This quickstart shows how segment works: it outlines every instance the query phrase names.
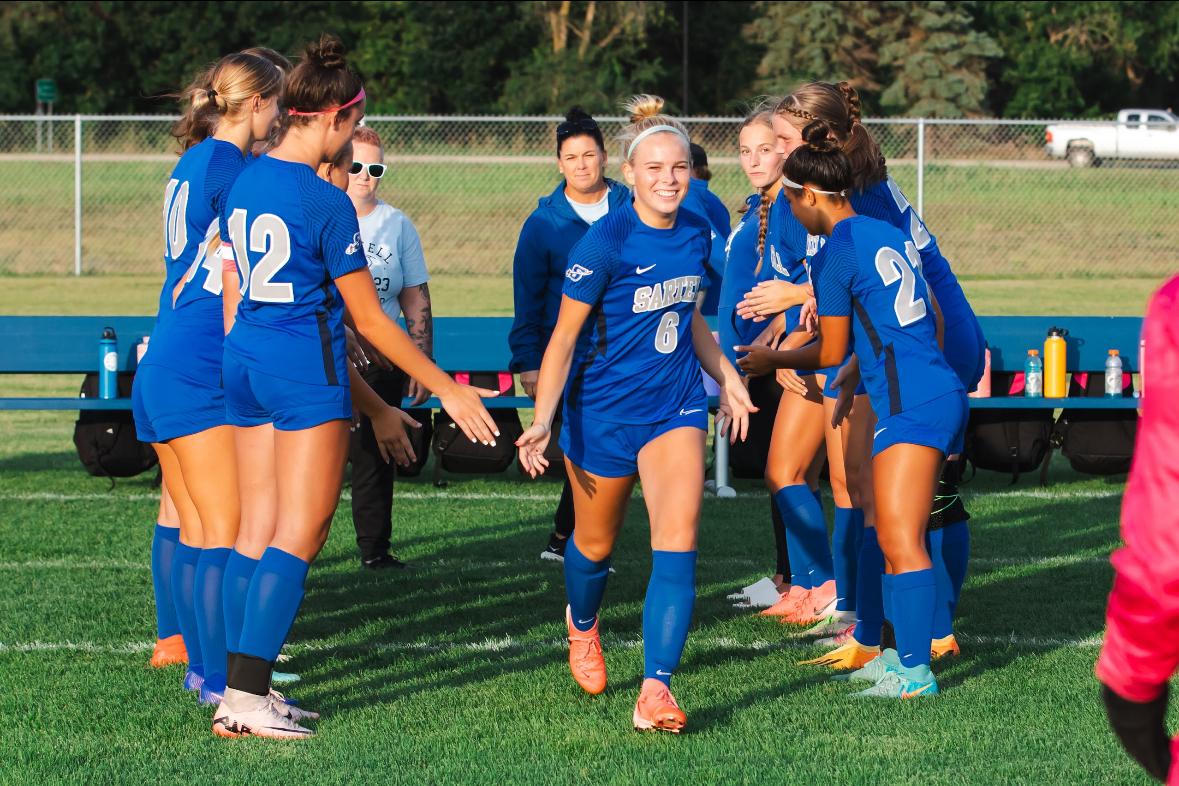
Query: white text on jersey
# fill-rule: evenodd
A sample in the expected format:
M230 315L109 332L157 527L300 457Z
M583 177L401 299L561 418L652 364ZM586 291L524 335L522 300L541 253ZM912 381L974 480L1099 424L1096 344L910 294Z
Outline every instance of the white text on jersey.
M684 276L675 278L653 286L645 286L635 290L632 312L637 313L659 310L678 303L695 300L700 287L701 276Z

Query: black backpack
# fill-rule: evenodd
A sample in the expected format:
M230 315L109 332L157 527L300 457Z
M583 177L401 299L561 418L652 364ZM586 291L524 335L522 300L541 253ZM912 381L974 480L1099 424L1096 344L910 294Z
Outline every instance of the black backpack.
M1034 471L1044 463L1049 451L1054 421L1052 408L1046 407L1031 409L971 409L964 444L964 456L975 468L1010 473L1014 485L1022 473ZM1022 387L1012 389L1017 377L1016 372L992 372L991 385L993 398L1022 395Z
M1057 421L1052 436L1053 446L1059 448L1075 471L1092 475L1115 475L1129 472L1135 445L1138 416L1136 410L1080 409L1064 409ZM1091 372L1086 374L1073 374L1069 386L1069 397L1104 398L1104 373ZM1123 374L1123 398L1133 398L1134 392L1131 374Z
M158 458L152 444L138 441L131 409L123 410L81 410L75 426L73 439L82 464L91 476L111 478L114 488L114 478L136 476L158 465ZM99 393L98 373L86 375L80 391L80 398L97 398ZM130 398L134 379L134 373L119 373L118 378L118 393L120 398Z
M759 411L750 414L748 433L744 441L738 440L729 446L729 464L732 475L737 478L750 479L764 479L773 427L783 391L773 375L749 379L750 398Z
M434 422L433 451L436 459L433 474L433 481L436 486L446 485L441 479L441 471L465 474L490 474L502 472L508 468L517 457L516 440L524 433L517 409L493 409L488 410L499 427L500 434L494 446L471 441L444 411L438 411ZM497 373L470 373L469 378L472 386L495 390L500 388ZM514 391L514 382L504 395L512 395Z

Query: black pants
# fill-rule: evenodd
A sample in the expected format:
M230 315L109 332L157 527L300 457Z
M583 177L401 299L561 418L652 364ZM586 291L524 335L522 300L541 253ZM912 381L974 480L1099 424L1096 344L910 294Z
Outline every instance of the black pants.
M574 505L571 487L571 480L567 478L563 485L560 499L553 519L555 533L562 538L569 538L574 532Z
M354 528L362 560L370 560L388 553L390 548L393 489L396 476L396 463L387 463L381 457L370 419L361 414L360 426L351 433L350 456L352 464L352 508ZM364 379L386 403L400 407L406 378L404 372L396 368L388 372L371 365L369 370L363 373Z

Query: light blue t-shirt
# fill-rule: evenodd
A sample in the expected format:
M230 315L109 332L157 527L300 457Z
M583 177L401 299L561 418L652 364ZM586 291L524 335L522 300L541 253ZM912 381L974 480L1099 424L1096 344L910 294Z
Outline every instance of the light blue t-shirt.
M359 218L360 232L369 269L373 277L383 310L394 321L402 314L398 297L403 288L419 286L429 281L420 237L411 220L400 210L378 200L377 207L366 216Z

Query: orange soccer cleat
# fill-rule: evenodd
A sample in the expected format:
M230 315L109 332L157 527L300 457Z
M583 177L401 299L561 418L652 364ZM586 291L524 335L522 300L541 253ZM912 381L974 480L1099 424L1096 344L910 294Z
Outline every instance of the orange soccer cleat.
M633 722L635 730L653 730L679 733L686 723L686 716L665 684L657 679L648 678L643 681L641 692L633 714Z
M765 616L786 616L792 614L800 602L805 604L805 599L809 597L811 590L793 584L788 593L780 593L778 602L768 608L761 610L759 614Z
M806 596L800 599L794 610L781 620L784 624L791 624L810 625L826 619L833 615L838 601L834 580L830 580L817 587L812 588Z
M958 644L954 635L950 635L941 639L933 639L931 649L931 656L935 659L953 655L954 656L960 655L960 649Z
M606 687L607 679L606 668L600 640L599 628L597 619L590 631L581 631L574 626L569 605L567 606L566 617L570 647L569 656L569 665L574 678L583 689L591 694L601 693Z
M825 655L815 659L799 662L799 665L829 666L838 669L859 669L882 654L879 646L866 646L861 644L852 637L849 637L846 643Z
M188 662L188 656L181 634L177 634L163 639L157 639L150 662L151 667L161 667L174 664Z

